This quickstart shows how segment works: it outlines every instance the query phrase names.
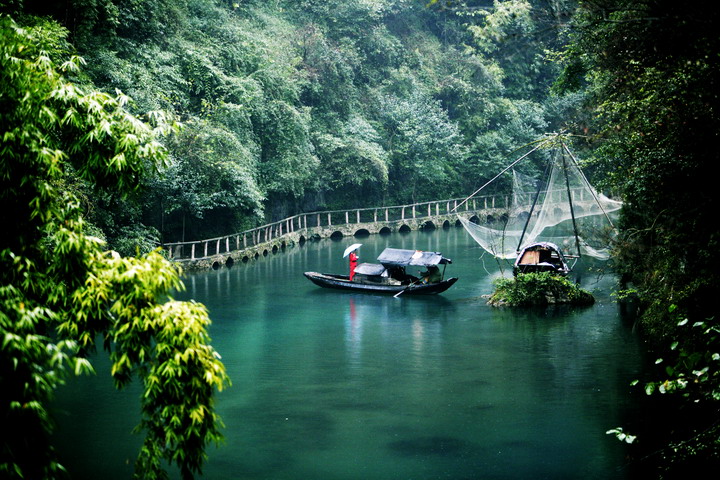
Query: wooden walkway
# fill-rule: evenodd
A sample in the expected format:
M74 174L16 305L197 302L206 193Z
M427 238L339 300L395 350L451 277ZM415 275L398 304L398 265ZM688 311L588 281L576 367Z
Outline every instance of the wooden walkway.
M407 205L304 213L249 230L221 237L194 241L169 243L163 245L172 260L182 264L184 271L215 269L225 266L229 267L239 262L245 262L280 251L290 246L322 238L332 238L439 228L459 225L458 215L479 223L486 223L507 213L510 200L509 196L487 196L474 198L462 204L464 199L453 199L419 203Z

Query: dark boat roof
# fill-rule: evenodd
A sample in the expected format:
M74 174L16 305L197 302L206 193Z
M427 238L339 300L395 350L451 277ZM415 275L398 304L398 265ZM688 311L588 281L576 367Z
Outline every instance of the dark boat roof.
M377 259L380 263L386 266L406 266L410 265L415 266L435 266L439 264L448 264L453 262L449 259L444 257L438 252L429 252L417 250L410 250L390 248L386 248Z

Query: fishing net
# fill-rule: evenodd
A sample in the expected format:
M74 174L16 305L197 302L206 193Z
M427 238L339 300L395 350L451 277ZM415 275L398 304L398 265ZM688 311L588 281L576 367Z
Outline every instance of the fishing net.
M606 260L609 256L608 246L614 233L613 214L621 208L622 204L599 193L591 186L571 155L563 150L548 161L546 173L540 180L513 170L513 189L511 205L508 212L507 221L499 221L484 225L476 224L461 216L459 218L465 228L480 246L493 255L500 258L515 258L519 250L532 243L543 241L555 243L567 255L584 255Z

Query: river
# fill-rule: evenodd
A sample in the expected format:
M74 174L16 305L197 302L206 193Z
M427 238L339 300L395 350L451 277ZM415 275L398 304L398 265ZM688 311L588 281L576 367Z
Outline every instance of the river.
M502 274L496 262L485 255L462 228L310 242L249 263L186 277L187 290L176 297L200 301L208 307L213 321L211 336L232 380L232 387L217 395L217 406L226 426L224 444L210 447L203 479L311 479L315 480L394 479L630 479L623 445L605 431L626 424L638 411L637 399L631 392L630 382L641 374L644 354L641 342L623 321L610 293L615 286L613 276L591 274L578 267L582 286L595 294L596 304L582 308L559 307L533 310L488 307L483 296L492 292L492 281ZM116 393L109 378L107 359L101 353L95 360L98 375L74 380L58 394L58 451L73 478L130 479L140 439L130 433L138 419L138 384ZM319 288L303 277L303 271L346 272L342 251L353 242L361 242L360 261L373 262L385 246L439 251L454 261L445 274L460 277L457 283L442 295L423 297L357 294Z

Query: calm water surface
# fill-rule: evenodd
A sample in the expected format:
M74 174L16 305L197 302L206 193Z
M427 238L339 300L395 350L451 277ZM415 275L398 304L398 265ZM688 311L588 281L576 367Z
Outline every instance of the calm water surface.
M593 307L528 310L490 308L481 296L492 292L492 280L502 274L493 260L487 258L462 228L446 230L313 242L247 264L187 277L183 299L193 298L208 306L213 320L211 334L234 385L219 395L216 403L226 425L224 445L210 448L204 479L577 479L632 478L625 464L623 446L604 431L627 423L638 409L627 385L640 374L643 347L622 321L610 296L614 278L584 273L580 281L598 300ZM74 478L130 478L140 440L130 432L138 420L138 385L119 393L113 390L105 358L97 358L98 376L73 381L58 398L60 453ZM439 251L454 260L445 273L461 278L449 291L435 297L398 297L348 293L316 287L302 276L302 271L344 272L348 269L342 251L355 240L363 243L359 260L372 262L386 246Z

